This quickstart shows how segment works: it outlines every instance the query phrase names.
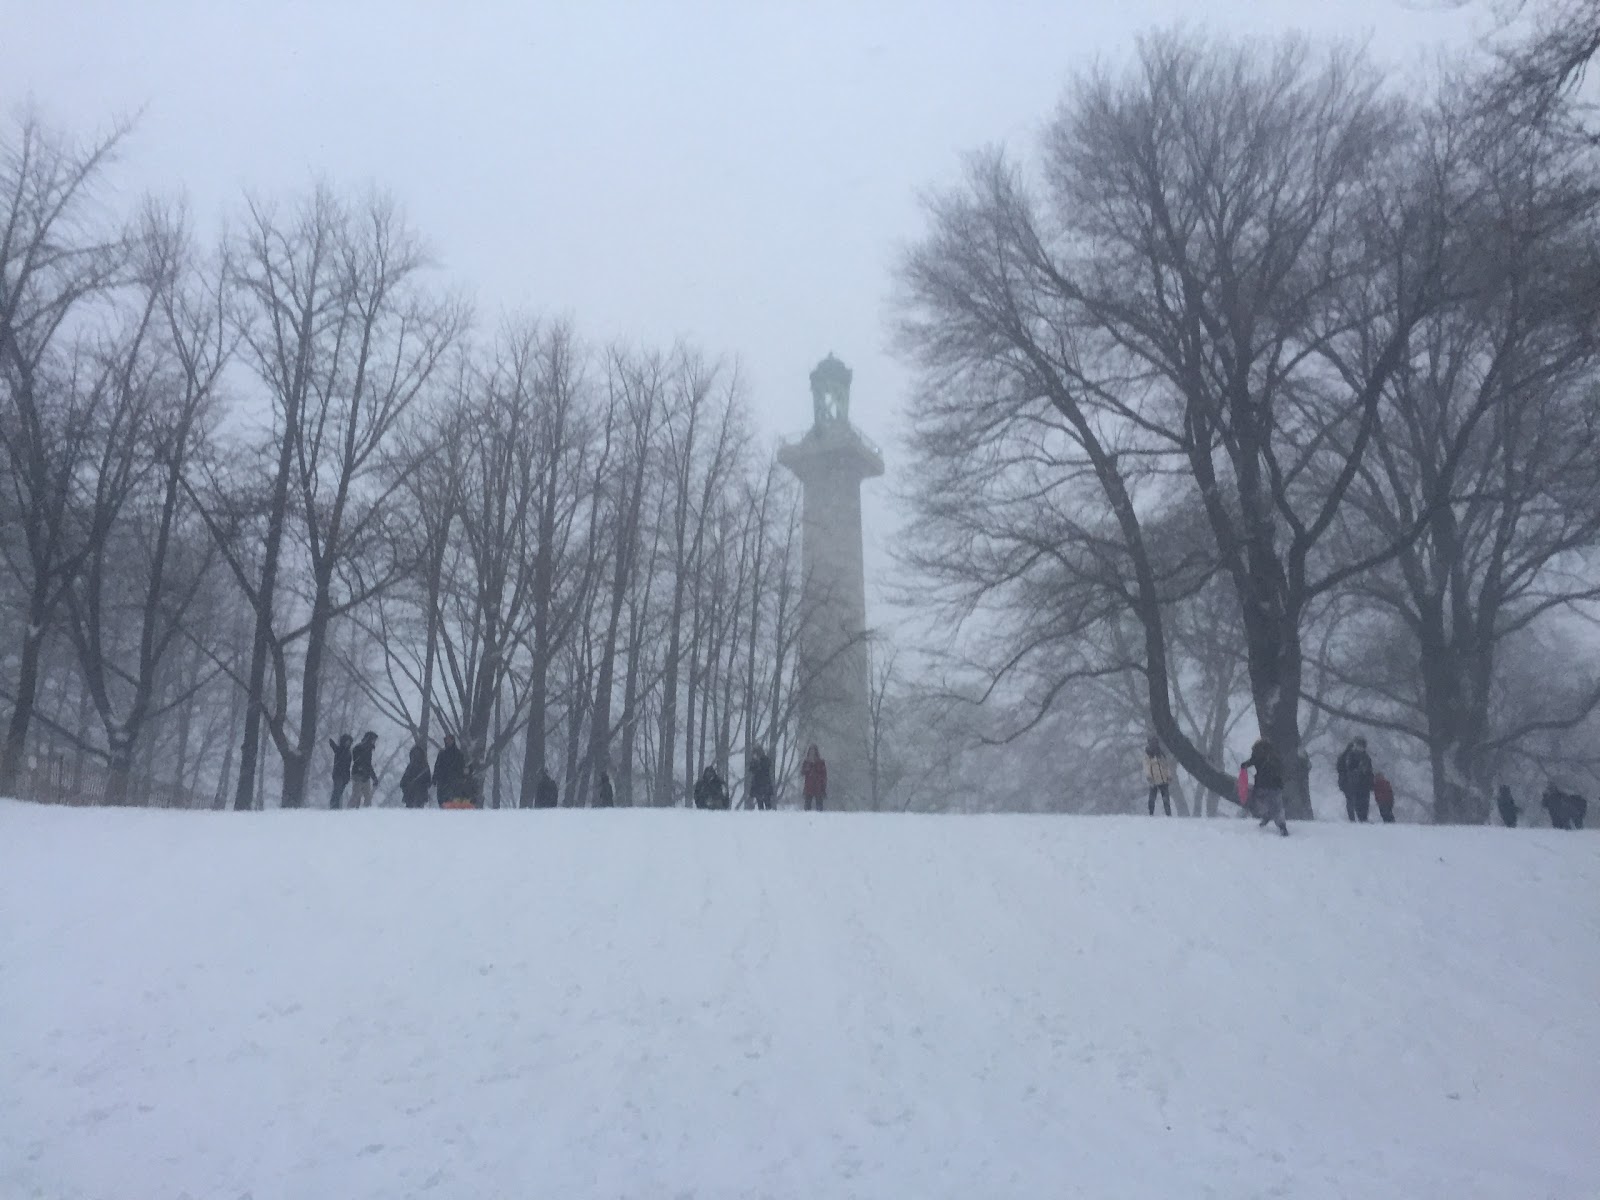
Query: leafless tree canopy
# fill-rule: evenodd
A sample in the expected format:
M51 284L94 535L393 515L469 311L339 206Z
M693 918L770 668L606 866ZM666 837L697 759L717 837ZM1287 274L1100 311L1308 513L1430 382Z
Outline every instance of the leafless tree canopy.
M1595 164L1547 119L1514 129L1485 119L1470 90L1445 82L1431 103L1400 95L1355 53L1289 41L1270 48L1170 35L1147 40L1127 73L1095 72L1075 82L1032 158L995 148L972 155L963 182L930 199L928 234L906 254L900 273L900 343L921 379L914 420L918 462L911 564L935 583L952 616L973 626L964 650L989 689L1032 700L1039 719L1064 697L1128 673L1139 679L1149 726L1205 788L1231 794L1213 714L1234 711L1227 670L1180 632L1224 583L1238 662L1260 730L1292 764L1302 752L1305 701L1353 716L1329 691L1365 682L1323 630L1356 596L1404 586L1431 552L1496 597L1531 574L1541 598L1517 609L1530 620L1589 598L1578 557L1594 544L1585 406L1593 368ZM1436 819L1483 819L1447 786L1444 758L1482 759L1483 721L1468 729L1421 698L1431 717L1409 727L1437 759ZM1561 515L1529 519L1528 490L1562 489ZM1450 672L1437 637L1411 621L1421 658ZM1291 772L1291 813L1309 814L1303 772ZM1416 679L1467 704L1459 672L1432 683ZM1447 536L1491 540L1486 562ZM1519 628L1512 620L1481 635L1495 643ZM1488 774L1472 767L1471 793L1484 798Z

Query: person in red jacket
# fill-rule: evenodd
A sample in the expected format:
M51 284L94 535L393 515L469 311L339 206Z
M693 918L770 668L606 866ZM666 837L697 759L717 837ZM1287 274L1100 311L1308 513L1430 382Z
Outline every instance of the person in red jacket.
M1381 773L1376 773L1373 779L1373 794L1383 823L1394 823L1394 794L1391 782Z
M827 767L815 743L811 744L807 750L802 763L801 770L803 781L803 798L805 810L823 811L827 794Z

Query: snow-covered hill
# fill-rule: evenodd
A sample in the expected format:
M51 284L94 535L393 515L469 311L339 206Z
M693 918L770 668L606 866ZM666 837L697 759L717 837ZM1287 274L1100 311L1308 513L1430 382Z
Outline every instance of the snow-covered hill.
M0 1196L96 1200L597 1197L1016 1197L1575 1198L1600 1196L1600 835L1305 824L1286 841L1240 821L645 812L315 812L248 815L42 809L1 803L0 824Z

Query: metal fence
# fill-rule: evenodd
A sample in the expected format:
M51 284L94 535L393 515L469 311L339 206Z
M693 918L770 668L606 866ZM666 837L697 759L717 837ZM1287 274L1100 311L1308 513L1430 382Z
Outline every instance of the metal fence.
M104 805L107 796L109 776L103 765L93 761L63 754L32 755L19 776L18 798L38 803L77 806ZM175 783L152 779L136 772L130 776L126 802L128 806L189 809L211 807L211 799Z

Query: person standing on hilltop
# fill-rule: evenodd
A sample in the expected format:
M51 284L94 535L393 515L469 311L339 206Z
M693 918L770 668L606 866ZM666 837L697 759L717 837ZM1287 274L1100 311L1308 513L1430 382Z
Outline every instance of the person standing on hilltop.
M1148 798L1148 813L1153 817L1158 791L1162 799L1165 815L1170 817L1172 813L1170 790L1172 779L1170 766L1159 740L1153 735L1146 741L1144 766L1146 778L1149 785Z
M413 809L421 808L426 804L433 779L428 765L426 747L419 742L412 747L407 765L401 776L400 783L403 804L406 808Z
M371 807L377 776L373 761L373 756L378 738L375 732L368 730L352 750L351 761L351 774L353 785L352 808Z
M466 769L465 756L453 734L446 734L441 748L436 757L432 773L433 784L436 791L437 802L441 808L450 801L458 798L460 784Z
M1373 778L1373 797L1383 823L1394 823L1395 819L1393 783L1383 774L1375 772Z
M752 749L747 765L748 795L751 804L759 811L771 810L773 806L774 788L773 768L771 760L762 746L758 745Z
M541 767L539 780L536 785L533 807L537 809L553 809L559 806L559 786L553 777L549 774L548 769Z
M707 764L693 790L694 806L698 809L712 810L727 809L729 805L729 798L726 786L715 766L711 764Z
M330 739L329 744L333 753L332 786L329 808L337 811L342 805L342 797L351 780L352 736L348 733L343 733L336 742Z
M1356 737L1345 748L1336 763L1338 785L1346 800L1348 820L1363 823L1368 821L1374 773L1364 737Z
M1260 818L1259 827L1264 828L1271 822L1275 821L1281 836L1289 836L1285 819L1283 798L1284 776L1281 760L1275 748L1264 736L1253 744L1251 756L1240 767L1245 770L1254 769L1255 777L1251 795L1252 808Z
M803 785L803 804L806 811L824 811L827 794L827 765L814 742L808 747L801 766Z

